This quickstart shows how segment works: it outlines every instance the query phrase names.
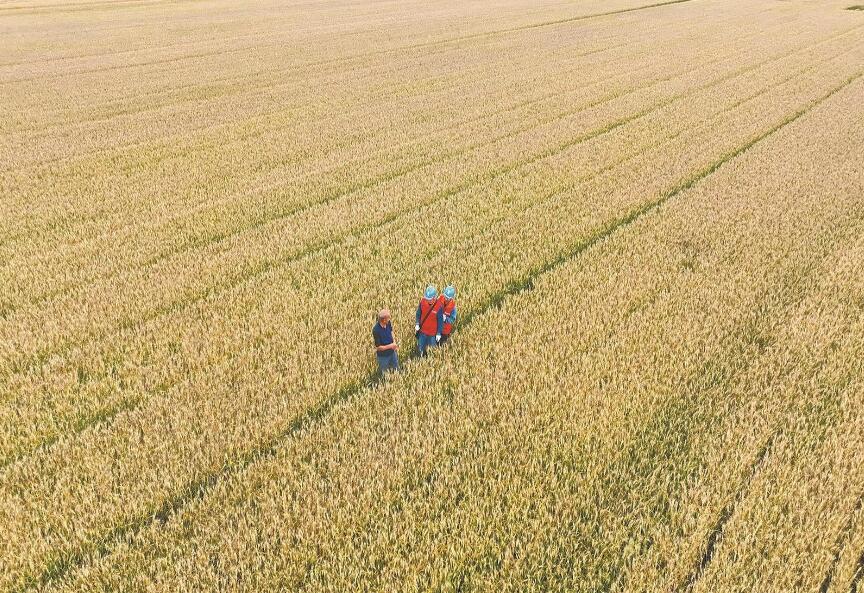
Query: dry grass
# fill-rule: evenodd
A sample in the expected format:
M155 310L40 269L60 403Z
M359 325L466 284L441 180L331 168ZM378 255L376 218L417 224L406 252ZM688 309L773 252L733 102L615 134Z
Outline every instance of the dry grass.
M862 26L822 4L761 6L746 2L491 2L317 3L132 2L17 2L0 7L0 88L7 115L0 122L0 519L0 588L15 590L529 590L846 591L860 579L862 287ZM428 279L459 286L462 324L451 348L385 382L374 381L368 334L374 309L390 304L407 357L414 301Z

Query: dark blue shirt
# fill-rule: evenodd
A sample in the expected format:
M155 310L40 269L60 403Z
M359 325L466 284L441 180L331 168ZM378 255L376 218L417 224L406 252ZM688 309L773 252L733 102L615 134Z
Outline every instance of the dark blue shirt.
M382 327L380 323L376 322L372 330L374 341L376 347L388 345L393 343L392 324L388 322L386 326Z

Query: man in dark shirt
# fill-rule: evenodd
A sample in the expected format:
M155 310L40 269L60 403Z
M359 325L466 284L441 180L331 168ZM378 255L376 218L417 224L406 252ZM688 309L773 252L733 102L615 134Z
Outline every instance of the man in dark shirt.
M393 337L390 311L386 309L382 309L378 314L378 322L373 326L372 333L374 341L377 361L382 375L389 370L398 371L399 367L397 351L398 351L398 346Z

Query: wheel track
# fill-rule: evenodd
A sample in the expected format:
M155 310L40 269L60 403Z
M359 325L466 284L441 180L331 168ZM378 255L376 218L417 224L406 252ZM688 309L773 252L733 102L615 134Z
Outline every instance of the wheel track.
M312 256L328 248L376 228L380 228L401 216L405 216L428 206L428 202L402 211L397 211L380 221L318 244L311 245L287 257L258 265L248 272L236 276L229 281L197 291L190 297L182 298L156 308L147 315L133 320L126 320L112 329L91 333L83 339L71 339L56 348L45 350L13 364L13 370L41 366L51 355L63 355L73 348L89 344L120 331L132 329L173 312L181 311L204 299L245 283L262 275L273 268ZM652 107L571 140L525 159L476 177L441 193L434 199L436 203L481 183L487 182L518 168L541 160L631 122L692 93L697 92L757 69L764 65L827 42L855 31L859 26L828 38L813 45L797 49L726 74L708 83L655 103ZM345 193L314 204L306 205L288 214L262 221L258 226L286 218L333 201L349 194ZM239 234L242 230L199 245L197 250ZM639 87L638 91L675 78L677 74L665 80L655 81L648 87ZM594 104L590 104L573 113L595 107L607 101L601 101ZM390 174L382 183L399 177L411 171L394 176ZM529 130L521 130L508 134L504 139L511 137ZM540 125L547 125L561 118L556 117ZM378 184L372 184L358 189L367 189ZM614 100L617 96L607 100Z
M708 535L703 551L687 578L675 591L682 593L691 593L706 573L713 559L717 546L722 539L727 524L734 516L741 503L750 495L753 482L764 466L777 439L785 433L784 428L789 423L788 409L765 440L748 469L745 479L732 498L722 509ZM827 573L819 589L820 593L827 593L844 545L851 536L853 519L864 502L864 492L858 498L847 522L836 539L834 554ZM810 376L814 376L828 363L828 358L823 358L810 371ZM800 295L798 301L803 300L805 295ZM863 71L858 77L864 75Z
M239 472L259 460L272 457L283 442L291 439L322 421L337 404L353 399L366 388L374 387L376 380L374 375L367 375L320 402L289 422L285 428L261 446L251 449L236 462L227 462L223 469L197 479L176 495L167 499L153 512L147 512L116 527L86 549L59 555L48 563L44 571L29 575L22 586L15 587L13 591L24 591L33 586L47 585L59 579L73 569L82 566L88 558L104 557L120 542L130 542L142 530L154 522L164 523L189 503L202 497L225 477ZM594 234L579 242L552 259L490 297L465 317L459 326L470 325L477 318L499 308L504 301L514 296L533 290L536 281L548 273L553 272L588 249L655 210L708 177L727 163L806 114L861 78L863 71L850 77L834 88L736 149L724 154L716 161L678 184L659 198L646 203L620 218L613 220ZM429 359L421 359L415 364L424 364ZM727 522L721 518L720 529ZM766 455L772 439L765 447Z
M646 10L690 2L696 0L667 0L661 2L610 11L543 21L536 23L453 37L441 40L431 41L405 45L394 48L387 48L345 57L326 59L299 66L300 68L346 62L360 58L383 55L433 47L477 39L497 36L521 31L554 26L598 18L617 15ZM52 80L77 75L112 71L138 67L143 64L131 64L62 74L47 79ZM187 56L151 62L156 64L169 63L175 63L184 59L192 59L208 55L220 55L228 52L202 52L201 56L194 54ZM16 83L45 79L37 77L0 81L0 86ZM0 14L0 18L9 14Z
M77 435L97 425L104 425L112 420L118 414L133 410L150 398L139 395L99 411L91 416L83 418L75 424L72 430L59 433L40 442L10 455L0 461L0 470L38 451L48 449L64 436ZM590 180L620 165L637 158L653 148L653 146L609 163L593 173L581 177L561 188L544 195L527 207L516 212L516 215L522 214L528 210L537 208L542 209L544 205ZM843 52L835 56L826 58L797 71L765 88L738 101L725 110L719 111L706 121L706 125L741 105L763 95L805 73L817 68L822 64L843 55L848 52ZM482 233L499 221L500 217L491 219L485 224L477 228L466 240ZM665 146L679 137L687 131L683 129L663 140L658 146ZM161 385L154 390L153 394L164 393L177 383L169 382ZM380 229L379 225L372 225L368 230ZM622 123L606 131L620 127ZM435 255L436 251L429 256Z
M736 509L747 496L753 481L760 472L776 438L781 434L780 429L776 429L765 441L748 470L746 479L732 500L724 506L717 520L710 531L704 549L697 562L684 583L677 590L683 593L691 593L698 582L707 569L713 557L718 542L722 535L726 525L734 514Z
M855 571L849 587L849 593L858 593L858 586L864 578L864 553L863 551L857 563Z
M577 87L565 89L561 92L549 93L539 98L526 100L498 110L464 120L458 123L458 127L484 120L504 113L533 105L549 99L553 99L578 90L585 85L581 85ZM293 124L277 127L279 128L256 131L241 135L231 140L229 145L256 138L268 133L277 132L288 128ZM227 198L221 198L216 200L206 201L195 205L192 211L213 205L229 202L240 195L251 195L260 191L258 187L246 192L240 192ZM27 233L20 233L14 236L8 236L0 241L0 245L7 244L11 241L26 237ZM613 50L618 47L617 43L615 46L593 50L582 54L581 57ZM92 240L106 237L109 234L104 234L97 237L89 238L65 245L74 246ZM430 133L438 133L452 129L452 125L435 127ZM613 78L619 78L647 68L643 65ZM290 180L276 184L269 184L266 189L270 191L291 182ZM211 141L195 147L195 151L215 146ZM592 85L602 84L609 79L598 79L587 84ZM295 164L302 161L302 157L298 159L289 159L285 164ZM732 56L724 56L724 58L709 61L702 65L708 65ZM744 37L750 39L760 35L760 31ZM165 219L168 220L180 219L182 215L174 215ZM574 113L574 111L566 111L558 114L564 116ZM647 85L635 87L634 91L646 88ZM401 144L406 145L410 144L412 140L407 140ZM619 60L625 60L630 56L624 56ZM127 225L119 230L127 228L135 225ZM501 136L491 141L499 140L505 136ZM741 51L731 55L737 55L745 52ZM461 154L471 148L471 147L455 155ZM343 193L349 192L352 188L348 188ZM112 231L110 235L114 235L116 231ZM387 174L378 177L384 178ZM530 130L526 128L522 131ZM368 181L374 182L374 179Z
M564 89L562 92L548 93L538 98L521 101L509 106L470 118L459 122L457 127L463 126L496 116L500 114L530 106L543 101L559 97L569 92L574 92L582 87ZM278 132L289 127L294 124L289 124L273 129L259 130L241 134L230 141L231 145L240 142L256 138L268 133ZM194 205L192 211L212 205L228 202L235 197L232 193L232 197L205 201ZM12 241L26 237L29 233L18 233L7 237L0 241L0 245L8 244ZM597 49L586 52L579 57L582 57L615 49L616 46ZM619 78L647 68L643 65L614 77ZM211 140L193 148L195 151L215 146ZM450 130L452 126L440 126L433 129L431 133L439 133ZM99 236L89 238L69 244L73 246L94 239L104 238L108 233ZM266 189L271 190L290 182L290 180L276 184L270 183ZM296 159L287 159L284 164L295 164L302 161L302 156ZM590 85L601 84L608 81L608 79L593 80ZM176 214L169 217L162 217L166 220L172 220L182 218ZM250 195L258 192L258 187L247 191ZM562 112L563 116L573 112ZM758 32L746 38L757 36ZM410 139L402 144L410 144ZM638 90L645 87L641 86L633 90ZM626 60L627 55L619 59ZM713 63L719 60L715 60L705 64ZM336 149L344 147L340 144ZM129 225L120 229L130 228ZM269 117L264 114L261 118ZM244 195L240 191L237 195ZM170 155L164 158L171 158Z
M819 593L828 593L835 576L843 551L849 544L854 532L853 532L856 517L864 506L864 491L858 497L846 522L835 540L834 547L834 551L825 576L819 587ZM850 586L850 592L854 590L855 582L855 576ZM856 573L860 572L860 561L859 568Z

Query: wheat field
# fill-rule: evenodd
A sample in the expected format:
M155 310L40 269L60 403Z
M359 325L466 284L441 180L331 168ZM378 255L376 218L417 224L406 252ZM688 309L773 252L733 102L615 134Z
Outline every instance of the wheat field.
M305 591L495 591L853 593L864 590L864 12L827 0L0 0L0 592ZM452 342L427 358L416 357L413 310L427 283L457 286L460 317ZM369 329L381 307L392 308L402 370L379 378Z

